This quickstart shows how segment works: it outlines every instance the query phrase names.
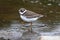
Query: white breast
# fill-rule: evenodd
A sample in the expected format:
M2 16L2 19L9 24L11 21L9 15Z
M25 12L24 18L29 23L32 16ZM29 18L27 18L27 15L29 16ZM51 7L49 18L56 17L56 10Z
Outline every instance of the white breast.
M25 16L20 15L20 16L23 21L30 22L36 21L38 18L39 17L33 18L28 18Z

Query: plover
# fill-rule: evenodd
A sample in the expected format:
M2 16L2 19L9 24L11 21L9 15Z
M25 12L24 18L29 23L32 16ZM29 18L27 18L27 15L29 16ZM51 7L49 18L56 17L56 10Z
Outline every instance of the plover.
M30 32L31 31L32 33L32 22L33 22L40 18L44 16L45 15L38 14L34 12L27 10L24 8L20 8L19 11L20 16L22 20L26 22L30 22L31 24Z

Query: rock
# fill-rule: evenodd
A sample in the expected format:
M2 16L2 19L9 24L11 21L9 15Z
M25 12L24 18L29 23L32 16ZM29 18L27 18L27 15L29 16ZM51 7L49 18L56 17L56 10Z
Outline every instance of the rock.
M39 36L37 40L60 40L60 36Z
M1 40L5 40L2 36L0 39Z

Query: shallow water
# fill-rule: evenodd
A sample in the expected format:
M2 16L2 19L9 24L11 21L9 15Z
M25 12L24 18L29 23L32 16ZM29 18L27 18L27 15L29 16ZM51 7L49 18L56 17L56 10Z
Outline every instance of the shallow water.
M50 1L41 1L43 0L40 1L36 0L38 1L33 0L33 1L28 0L25 2L24 2L21 0L16 0L18 1L14 0L16 1L12 0L0 0L0 37L4 37L4 39L18 40L20 39L23 40L37 40L35 39L39 36L60 36L60 1L48 2ZM34 12L41 14L45 15L43 16L45 17L41 18L38 20L34 22L33 23L32 25L33 33L28 32L27 29L29 28L30 24L25 22L25 23L24 27L21 23L22 21L20 17L19 16L18 10L22 7L23 7ZM33 36L33 34L34 34L34 35ZM31 35L31 36L30 37L30 35Z
M60 25L53 25L55 26L54 28L51 24L51 26L47 24L45 24L41 22L36 22L38 21L34 22L33 23L32 25L33 33L29 32L28 31L27 29L29 28L30 24L25 23L25 26L24 26L20 23L18 23L20 22L16 20L12 20L9 26L9 27L6 28L6 27L0 30L0 38L3 37L5 39L18 40L18 39L25 40L36 40L37 37L42 36L59 36L60 34ZM34 35L33 36L33 34L34 34Z

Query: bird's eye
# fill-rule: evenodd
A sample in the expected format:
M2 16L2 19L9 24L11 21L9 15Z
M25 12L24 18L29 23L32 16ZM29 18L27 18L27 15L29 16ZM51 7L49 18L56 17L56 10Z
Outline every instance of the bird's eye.
M24 12L22 9L21 12Z

